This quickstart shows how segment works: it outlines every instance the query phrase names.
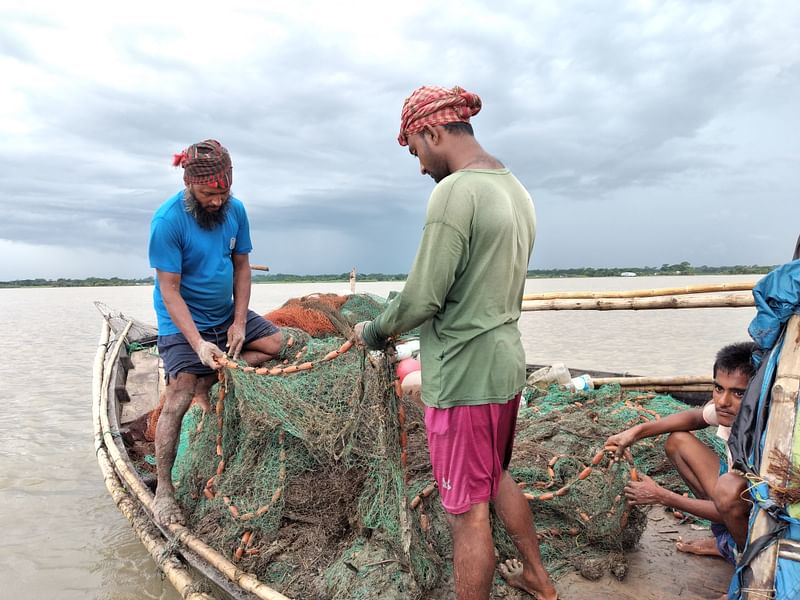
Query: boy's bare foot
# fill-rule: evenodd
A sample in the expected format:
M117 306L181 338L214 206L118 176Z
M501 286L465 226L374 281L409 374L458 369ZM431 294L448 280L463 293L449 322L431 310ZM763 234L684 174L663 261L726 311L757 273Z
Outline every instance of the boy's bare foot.
M697 555L710 556L721 556L716 544L716 540L713 538L706 538L702 539L687 541L680 541L676 542L676 548L678 551Z
M156 521L161 524L166 526L172 524L185 524L185 518L180 508L172 495L164 495L160 496L157 494L154 499L152 506L153 515Z
M549 589L544 591L537 590L529 579L524 571L524 566L522 562L516 558L512 558L500 563L498 569L508 585L523 590L538 600L557 600L558 596L554 587L550 584Z

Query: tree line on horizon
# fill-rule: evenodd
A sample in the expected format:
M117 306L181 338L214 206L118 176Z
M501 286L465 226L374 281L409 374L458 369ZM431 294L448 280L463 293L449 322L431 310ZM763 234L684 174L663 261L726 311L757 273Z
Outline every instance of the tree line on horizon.
M587 267L552 269L534 269L528 271L528 278L568 278L591 277L613 277L625 274L634 274L638 276L657 276L661 275L764 274L774 269L775 265L692 266L688 261L674 264L663 263L660 267L609 267L601 268ZM114 277L108 278L92 277L81 279L71 279L67 278L49 279L40 278L5 281L0 282L0 288L39 287L98 287L121 286L146 286L154 284L154 277L133 279ZM252 281L256 284L281 283L330 282L349 282L350 272L336 274L303 275L276 273L254 275ZM358 282L403 281L408 276L404 273L390 274L380 273L357 273Z

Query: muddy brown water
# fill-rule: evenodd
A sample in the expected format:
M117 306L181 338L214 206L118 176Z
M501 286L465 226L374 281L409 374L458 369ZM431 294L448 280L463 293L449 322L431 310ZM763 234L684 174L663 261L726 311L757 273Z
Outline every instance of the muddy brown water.
M158 571L106 493L93 452L90 417L91 373L101 321L91 301L100 300L134 317L154 323L151 286L134 287L88 288L0 289L0 318L3 334L0 344L0 379L4 406L0 413L0 578L3 582L0 597L12 599L175 599L179 597L160 577ZM746 329L755 311L749 308L719 309L600 312L594 311L526 312L520 321L528 363L564 362L570 367L660 375L708 374L716 350L723 344L747 339ZM618 290L755 280L757 276L679 277L660 277L528 280L526 291L585 290ZM349 287L345 283L257 285L253 289L251 307L263 313L290 298L316 292L342 292ZM384 295L403 286L399 282L359 284L358 289Z

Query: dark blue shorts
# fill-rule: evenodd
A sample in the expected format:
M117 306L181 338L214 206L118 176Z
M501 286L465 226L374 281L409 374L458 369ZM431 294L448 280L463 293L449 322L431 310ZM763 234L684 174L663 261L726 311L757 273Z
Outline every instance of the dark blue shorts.
M720 554L725 560L731 564L736 565L737 561L737 546L730 532L724 524L716 523L711 523L711 531L715 538L717 548ZM720 457L719 462L719 475L721 476L728 472L728 467L727 458Z
M729 563L733 565L737 565L737 546L731 534L725 525L717 523L711 523L711 531L715 538L717 549L722 557Z
M213 374L215 371L203 364L182 333L158 336L158 350L163 362L167 378L174 378L181 372L191 373L200 376ZM243 349L252 341L273 335L279 331L278 327L253 311L248 309ZM227 331L234 321L232 316L228 321L218 326L199 332L202 338L217 345L222 351L227 352Z

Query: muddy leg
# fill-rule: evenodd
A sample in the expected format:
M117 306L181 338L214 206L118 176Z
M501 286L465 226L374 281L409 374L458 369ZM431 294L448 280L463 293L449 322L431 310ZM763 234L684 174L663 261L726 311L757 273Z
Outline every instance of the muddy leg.
M712 492L719 476L719 458L714 451L697 439L691 432L673 432L669 436L665 445L665 451L667 456L696 497L700 499L711 499Z
M249 343L243 350L241 354L242 359L246 361L248 365L254 366L276 357L280 351L282 340L282 334L280 331L268 337L260 338Z
M155 439L158 484L152 509L157 521L164 525L175 523L185 524L185 519L174 497L174 489L171 476L182 419L192 400L198 380L197 376L187 373L179 373L177 377L170 380L165 389L165 403L158 420Z
M457 600L487 600L490 594L494 568L494 549L489 518L488 503L474 504L466 513L456 515L446 514L453 539L453 552L455 587Z
M557 598L557 593L554 585L542 564L536 531L531 511L527 501L520 490L507 471L504 471L494 503L496 511L520 554L522 560L510 559L498 566L501 574L509 585L523 590L541 600L553 600Z

